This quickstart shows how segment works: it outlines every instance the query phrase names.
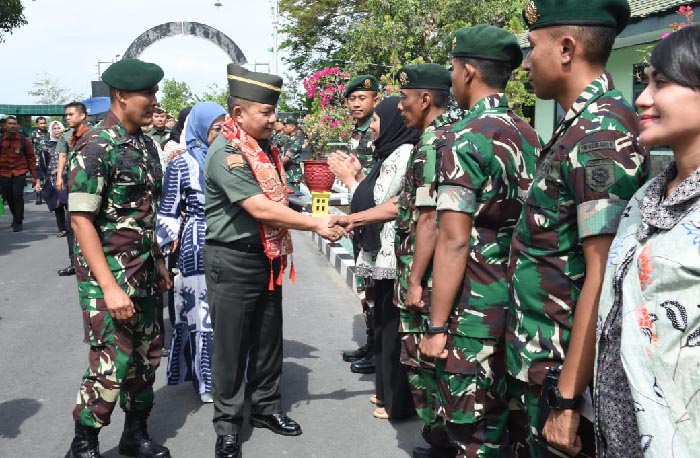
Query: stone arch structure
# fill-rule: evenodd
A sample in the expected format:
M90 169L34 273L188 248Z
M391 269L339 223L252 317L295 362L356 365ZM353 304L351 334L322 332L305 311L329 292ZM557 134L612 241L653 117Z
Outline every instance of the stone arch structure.
M235 42L221 31L205 24L194 22L186 22L170 22L158 25L144 32L132 42L122 57L124 59L133 59L138 58L145 49L156 42L163 39L179 35L193 36L207 40L215 44L225 52L230 58L232 63L243 64L247 63L246 58L242 51Z

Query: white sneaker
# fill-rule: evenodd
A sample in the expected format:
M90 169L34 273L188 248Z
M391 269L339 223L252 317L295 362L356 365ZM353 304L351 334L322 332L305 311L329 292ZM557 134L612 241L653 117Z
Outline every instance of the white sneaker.
M213 399L211 393L207 392L200 394L201 403L213 403Z

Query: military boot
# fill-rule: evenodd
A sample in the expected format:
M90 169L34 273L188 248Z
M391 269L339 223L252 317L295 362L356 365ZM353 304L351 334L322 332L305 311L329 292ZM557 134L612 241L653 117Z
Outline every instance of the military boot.
M119 452L123 455L140 458L171 458L169 449L152 441L147 431L147 424L148 412L126 412L125 424L123 433L119 443Z
M75 421L75 435L68 452L66 453L65 458L103 458L99 451L98 436L100 429L82 425L79 421Z

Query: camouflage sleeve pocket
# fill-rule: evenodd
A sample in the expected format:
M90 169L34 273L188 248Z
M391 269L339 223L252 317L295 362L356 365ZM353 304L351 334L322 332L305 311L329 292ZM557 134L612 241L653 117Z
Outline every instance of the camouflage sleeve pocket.
M614 235L617 231L621 216L628 203L626 200L600 199L601 200L588 201L581 204L577 207L577 219L580 239L582 240L587 237L599 235Z
M437 211L453 211L471 214L475 213L477 205L477 201L476 194L473 190L460 186L443 185L438 188L437 207Z

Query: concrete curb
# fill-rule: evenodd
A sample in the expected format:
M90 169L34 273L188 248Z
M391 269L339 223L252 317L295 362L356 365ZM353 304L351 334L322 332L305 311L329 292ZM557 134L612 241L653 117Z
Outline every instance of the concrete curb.
M343 279L352 292L356 292L355 283L355 265L352 253L348 253L346 249L340 244L336 242L331 242L312 232L311 237L320 251L325 255L329 262Z

